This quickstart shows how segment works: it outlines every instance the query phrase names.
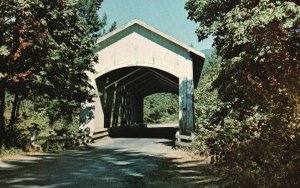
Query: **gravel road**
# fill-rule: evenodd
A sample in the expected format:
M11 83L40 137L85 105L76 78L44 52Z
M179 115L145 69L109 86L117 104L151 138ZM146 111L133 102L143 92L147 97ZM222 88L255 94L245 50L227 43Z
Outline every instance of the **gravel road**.
M214 184L218 179L214 177L206 160L194 159L182 151L173 149L173 140L157 138L108 138L86 146L58 153L21 156L16 156L9 159L0 160L0 187L45 187L49 188L64 187L80 187L84 188L93 187L166 187L218 187Z

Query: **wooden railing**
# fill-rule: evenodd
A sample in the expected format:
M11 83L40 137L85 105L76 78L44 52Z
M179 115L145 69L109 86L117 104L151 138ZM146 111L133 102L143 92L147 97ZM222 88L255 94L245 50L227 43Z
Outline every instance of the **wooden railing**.
M33 135L30 140L33 142L35 142L45 140L63 140L74 139L83 138L85 139L90 137L90 133L85 131L81 133L77 133L73 135L67 135L59 136L55 135L43 136Z
M86 130L82 130L82 131L72 135L64 135L60 136L58 135L54 135L44 136L34 135L30 138L31 146L33 149L37 150L41 150L41 145L38 144L39 141L46 141L46 145L49 141L66 141L70 140L71 141L75 141L81 144L91 142L92 138L92 136L89 130L87 128Z

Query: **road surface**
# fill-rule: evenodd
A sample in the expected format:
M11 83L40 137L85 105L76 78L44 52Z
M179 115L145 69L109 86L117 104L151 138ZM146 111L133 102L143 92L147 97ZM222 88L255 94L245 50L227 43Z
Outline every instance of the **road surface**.
M11 187L45 187L49 188L64 187L80 187L84 188L93 187L157 187L215 187L214 182L218 180L212 176L212 172L206 162L189 157L185 152L172 149L173 140L158 138L116 138L112 139L108 138L89 145L72 150L65 151L58 153L23 156L17 156L10 159L0 160L0 187L6 188Z

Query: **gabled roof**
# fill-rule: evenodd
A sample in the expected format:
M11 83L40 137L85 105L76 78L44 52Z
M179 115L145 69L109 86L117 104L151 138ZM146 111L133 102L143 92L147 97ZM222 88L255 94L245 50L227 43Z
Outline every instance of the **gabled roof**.
M192 53L204 59L205 58L205 54L201 52L200 52L193 48L174 38L168 35L149 25L137 19L135 19L131 21L117 29L116 29L109 33L99 38L97 41L98 44L103 42L107 40L113 36L119 33L136 24L137 25L146 29L156 34L173 43L187 50L187 51Z

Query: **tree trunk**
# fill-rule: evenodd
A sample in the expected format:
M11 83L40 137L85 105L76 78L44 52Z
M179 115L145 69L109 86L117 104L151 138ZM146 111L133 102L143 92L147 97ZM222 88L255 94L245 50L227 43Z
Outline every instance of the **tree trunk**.
M14 135L15 129L14 131L14 126L16 119L16 115L18 104L19 99L19 95L20 94L16 93L14 98L11 114L9 123L9 127L10 133L9 140L11 147L14 143Z
M16 118L19 118L20 116L20 108L22 100L22 96L19 96L19 98L16 111Z
M0 82L0 148L4 146L3 145L5 140L6 131L5 130L5 119L4 115L5 109L5 99L6 89L4 84Z

